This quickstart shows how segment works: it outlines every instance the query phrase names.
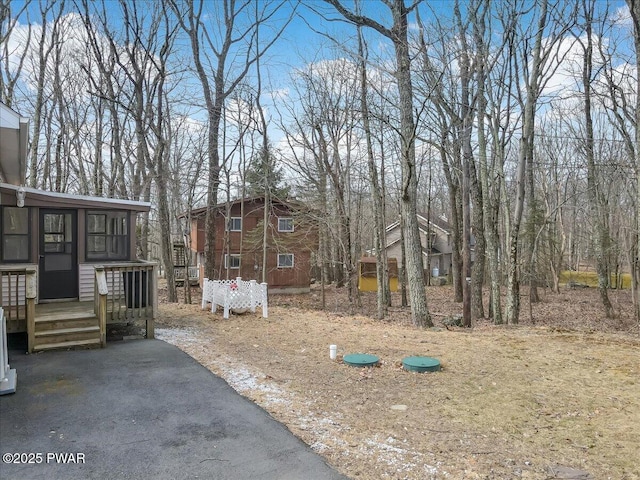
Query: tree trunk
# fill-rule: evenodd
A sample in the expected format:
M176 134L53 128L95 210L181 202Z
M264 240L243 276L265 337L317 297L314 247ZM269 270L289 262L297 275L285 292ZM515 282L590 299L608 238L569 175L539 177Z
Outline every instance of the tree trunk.
M407 269L406 254L405 231L405 225L402 215L400 218L400 234L401 256L400 276L401 292L401 306L406 307L409 305L407 291Z
M586 134L585 143L585 151L587 163L587 187L590 209L596 230L595 252L596 256L596 266L598 278L598 287L606 318L611 318L613 314L613 308L608 296L609 274L607 258L609 244L608 213L596 177L593 122L591 108L591 87L593 66L592 11L587 0L583 0L582 4L586 31L586 45L584 49L583 65L584 109Z
M519 248L518 242L525 200L525 189L527 165L533 160L535 124L535 109L539 93L539 83L542 72L542 46L547 18L547 0L541 0L541 10L536 33L534 47L531 53L531 69L526 87L525 101L523 107L523 123L519 151L518 164L516 176L516 202L509 240L509 259L507 283L507 295L506 318L507 323L517 324L519 320L520 307Z
M489 169L487 163L487 141L485 131L485 114L487 107L487 101L485 93L487 50L484 39L485 31L484 17L474 18L473 25L475 42L479 51L476 68L478 89L477 94L477 110L478 128L477 132L480 188L483 194L482 209L483 235L476 235L476 242L481 238L486 242L485 251L489 266L489 280L490 286L489 313L495 324L502 324L500 281L500 268L498 257L499 241L497 223L498 219L499 191L493 180L497 177L492 168L491 186L489 182ZM478 261L478 248L476 244L476 261ZM496 152L492 153L495 159ZM495 165L495 160L491 165Z
M385 244L385 231L382 194L373 152L369 111L367 99L367 78L365 49L360 27L358 27L358 40L360 64L360 101L363 124L367 148L367 163L373 196L374 234L374 247L376 258L377 302L377 318L382 320L386 317L388 309L388 301L386 293L388 289L388 277L387 258Z
M472 219L472 223L475 241L474 250L474 260L471 271L472 285L471 317L477 319L483 319L485 315L484 310L483 295L483 291L485 272L485 263L486 245L484 227L484 192L478 178L474 161L470 165L471 175L471 194L474 207Z
M374 20L350 12L337 0L325 0L331 4L346 18L355 24L364 25L373 28L393 42L396 56L396 79L399 91L401 167L401 215L405 223L406 271L411 303L412 318L414 325L422 327L433 326L428 309L425 288L422 255L422 249L417 218L417 172L415 158L415 126L413 112L413 90L411 78L411 58L409 53L408 32L408 13L416 4L408 9L402 0L393 0L386 3L392 12L393 25L390 30Z
M402 174L401 213L406 223L405 239L407 258L407 276L413 321L414 325L421 327L429 327L433 325L429 312L425 293L424 270L422 258L422 248L417 217L417 173L415 157L415 127L413 115L413 95L411 79L409 47L407 33L407 11L403 0L396 0L393 5L394 23L393 31L396 35L394 45L396 53L397 67L396 77L398 82L400 101L401 127L401 168Z
M635 281L635 288L634 292L635 302L635 313L636 321L640 324L640 216L640 94L640 75L636 74L635 119L635 164L636 174L635 225L636 229L635 238L635 246L632 265L632 269L633 273L632 277ZM626 0L632 17L635 53L636 61L636 72L640 72L640 0Z
M463 289L462 285L463 271L463 264L460 251L461 239L460 217L458 205L461 204L461 195L459 183L452 175L445 147L447 130L442 126L441 139L442 147L439 149L448 188L448 192L450 207L450 218L449 223L451 227L452 242L452 257L450 274L451 274L454 293L454 300L457 302L463 302Z

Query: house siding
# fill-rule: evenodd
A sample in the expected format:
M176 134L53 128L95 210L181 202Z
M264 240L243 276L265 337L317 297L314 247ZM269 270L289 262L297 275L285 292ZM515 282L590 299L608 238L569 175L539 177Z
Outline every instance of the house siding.
M394 243L399 241L401 237L401 234L399 224L397 227L388 231L387 234L386 241L387 245L390 245Z
M438 224L430 224L425 217L418 216L420 231L420 239L423 250L423 268L432 275L434 267L439 269L439 275L447 275L451 269L452 250L451 235L445 229ZM401 269L402 259L402 248L399 241L400 235L400 223L388 227L386 234L387 256L398 258L398 265ZM428 256L425 252L429 245L427 236L429 231L434 234L431 248L441 253L434 254L430 253Z
M90 301L94 299L95 268L93 264L79 264L79 301Z
M291 289L298 291L309 291L311 276L311 250L317 243L317 236L311 228L303 227L296 216L288 206L281 204L273 204L268 217L268 243L266 264L267 282L270 290ZM232 203L229 217L242 217L242 231L227 231L226 211L224 207L218 207L215 220L216 235L215 244L215 264L219 279L240 277L246 280L262 280L263 247L262 243L263 235L262 223L264 218L264 199L248 199L243 204L239 201ZM201 216L192 219L191 232L191 245L199 260L203 259L203 254L205 243L205 215L203 211ZM277 254L294 254L294 268L277 268ZM280 217L294 218L294 232L278 232L278 221ZM224 268L226 253L233 255L241 255L241 268Z

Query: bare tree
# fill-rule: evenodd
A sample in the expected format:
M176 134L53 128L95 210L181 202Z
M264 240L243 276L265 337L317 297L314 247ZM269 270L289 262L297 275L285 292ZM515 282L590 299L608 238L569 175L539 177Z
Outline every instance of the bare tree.
M598 185L595 157L593 117L592 116L592 103L593 63L594 44L593 33L593 19L595 4L593 0L583 0L580 4L582 17L584 21L585 39L578 37L577 41L581 45L583 57L582 79L584 102L584 109L585 131L584 152L587 163L587 189L590 208L594 222L596 239L595 244L596 268L598 276L598 287L606 318L613 317L613 308L608 296L608 290L610 279L606 256L609 250L610 238L608 228L608 221L609 213L604 201L601 189Z
M416 7L417 3L407 7L403 0L394 0L387 3L392 15L393 21L392 27L388 28L371 18L353 13L336 0L326 0L349 22L374 29L393 43L396 56L396 77L400 99L401 125L401 169L402 173L401 212L406 228L405 232L407 275L410 291L412 318L415 325L422 327L432 326L426 298L421 244L417 216L417 184L418 186L415 150L415 123L413 109L413 90L411 76L411 60L407 33L409 13Z
M221 165L219 138L224 102L245 77L256 60L266 52L280 36L285 26L278 29L274 35L256 48L255 44L259 28L270 19L283 3L272 4L267 3L257 16L250 10L251 2L237 2L233 0L224 0L215 3L216 14L209 17L220 22L211 29L206 28L203 12L206 2L195 0L169 0L181 26L189 38L196 74L202 86L209 125L208 143L209 163L208 167L209 181L207 197L208 208L205 224L206 233L205 258L205 275L210 278L215 278L215 215ZM231 70L229 63L231 55L235 58L243 58L243 62L236 71ZM254 19L247 24L240 21L244 17ZM219 44L215 42L216 38L220 40Z
M627 0L632 18L636 66L635 101L634 122L635 134L633 144L633 157L635 161L636 175L636 189L635 216L636 220L635 227L636 231L635 250L635 254L633 258L632 270L635 281L635 290L636 320L640 322L640 219L640 94L640 75L636 74L640 71L640 0Z
M300 98L296 103L297 111L290 111L294 125L284 126L293 154L291 166L304 180L305 184L313 186L316 191L312 196L307 194L308 200L316 204L319 212L320 238L320 258L323 266L322 281L335 282L338 287L348 285L350 302L357 302L355 275L356 238L355 233L357 219L352 210L352 199L355 188L359 160L356 146L359 142L355 125L359 117L357 112L359 103L356 64L344 58L331 61L313 63L297 71L294 85ZM302 156L297 153L298 148L303 150Z
M384 198L374 157L368 99L367 58L366 47L361 30L361 26L358 26L358 55L360 59L360 107L362 114L362 120L365 137L367 154L367 162L373 197L374 233L374 249L376 257L377 301L377 317L381 319L385 318L391 300L389 288L389 276L385 243L385 229Z
M509 257L507 284L506 323L518 323L520 308L520 281L518 267L520 254L519 249L519 235L525 204L527 173L533 163L536 113L539 99L544 87L561 62L563 56L558 52L557 44L572 25L572 17L565 14L560 3L549 4L549 0L539 0L533 8L537 19L533 32L522 31L518 44L512 46L517 52L513 51L516 68L524 78L524 94L519 97L522 113L516 179L516 200L511 221L508 245ZM530 41L533 41L533 48L529 50Z
M15 15L11 11L11 2L1 2L0 7L0 100L11 108L14 100L14 94L17 82L20 78L31 42L32 28L30 22L27 26L27 31L26 38L20 38L18 44L23 50L22 55L10 49L10 40L16 26L18 17L24 12L26 12L31 2L27 0L24 3ZM19 55L17 63L11 62L11 56Z
M40 4L41 24L41 29L38 41L38 56L35 60L34 70L37 70L36 83L36 96L33 107L33 131L31 140L30 151L29 183L30 187L36 187L38 183L39 146L46 92L45 85L47 78L47 68L51 54L57 42L52 39L56 38L64 6L64 1L58 2L49 0ZM48 168L49 162L47 161L44 168ZM51 136L46 135L47 143ZM53 21L48 20L53 14Z

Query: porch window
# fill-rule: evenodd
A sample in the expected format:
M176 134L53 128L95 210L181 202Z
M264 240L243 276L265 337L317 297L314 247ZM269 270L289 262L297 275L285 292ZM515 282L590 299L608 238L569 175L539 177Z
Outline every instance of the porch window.
M224 268L227 269L239 269L240 267L241 260L241 256L238 254L225 254L224 264Z
M294 225L293 218L278 217L278 231L281 232L293 232L294 230Z
M1 244L2 254L2 260L5 262L29 262L30 240L30 231L29 208L5 207L2 210L2 226L1 230L2 238Z
M86 225L87 233L87 260L128 260L128 255L129 238L128 229L128 216L127 212L108 212L88 211Z
M230 217L228 222L228 226L227 227L228 231L238 231L238 232L242 231L242 217Z
M278 254L277 261L277 267L280 268L293 268L294 264L294 254L290 253L285 253L287 254Z

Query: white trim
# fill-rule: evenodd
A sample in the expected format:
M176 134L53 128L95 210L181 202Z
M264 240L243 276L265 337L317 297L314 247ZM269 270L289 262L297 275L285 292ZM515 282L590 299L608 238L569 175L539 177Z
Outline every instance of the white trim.
M241 232L243 224L242 217L235 216L234 218L233 216L229 218L227 222L227 230L231 232ZM233 227L232 223L236 220L240 220L240 228L231 228Z
M278 253L277 256L277 268L294 268L294 254L292 253ZM291 265L285 265L281 264L281 257L285 257L283 256L290 256L291 258Z
M291 217L278 217L278 232L283 232L290 233L294 232L295 227L294 226L294 219ZM291 222L291 228L289 229L282 229L281 226L281 220L290 220Z
M447 234L450 234L450 232L431 221L419 214L415 215L419 221L419 224L424 225L430 225ZM395 221L386 227L386 232L388 233L392 230L399 227L401 222Z
M225 254L224 261L224 268L227 269L233 270L238 269L240 269L241 263L241 255L239 254ZM229 266L229 259L231 256L231 259L237 258L238 260L238 266L232 266L234 265Z
M391 247L399 242L400 242L401 238L400 237L395 240L387 244L385 248L387 248L387 249Z
M396 221L386 227L386 231L387 233L401 225L399 221Z

